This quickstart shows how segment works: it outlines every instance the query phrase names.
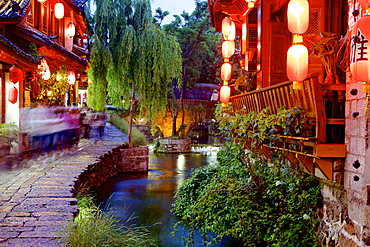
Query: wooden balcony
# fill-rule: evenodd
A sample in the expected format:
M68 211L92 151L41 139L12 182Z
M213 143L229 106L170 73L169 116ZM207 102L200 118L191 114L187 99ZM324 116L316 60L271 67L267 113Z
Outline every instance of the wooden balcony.
M298 136L281 136L278 142L272 147L264 146L260 149L266 156L273 150L281 150L288 151L287 159L294 165L303 165L308 172L315 173L316 167L325 175L327 179L336 180L336 172L340 172L337 163L342 162L346 155L346 151L344 141L344 100L345 84L335 84L331 85L319 83L317 73L310 75L304 82L304 90L294 90L290 81L281 83L273 86L231 97L233 111L246 114L252 112L259 112L267 107L271 107L271 114L275 114L279 108L285 106L287 110L293 107L298 107L305 110L307 117L307 123L303 132ZM248 146L248 140L245 141Z

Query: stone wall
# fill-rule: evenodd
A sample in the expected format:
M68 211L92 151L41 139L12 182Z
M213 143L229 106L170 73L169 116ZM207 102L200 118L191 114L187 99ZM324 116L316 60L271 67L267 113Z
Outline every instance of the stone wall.
M80 175L77 179L74 186L74 194L86 195L95 190L104 183L115 176L121 173L126 172L148 172L149 151L148 146L130 148L129 149L123 145L118 147L99 157L95 163L89 165Z
M158 140L159 142L158 148L157 148L156 152L163 153L182 153L191 152L191 139L189 138L176 139L166 138L162 138Z

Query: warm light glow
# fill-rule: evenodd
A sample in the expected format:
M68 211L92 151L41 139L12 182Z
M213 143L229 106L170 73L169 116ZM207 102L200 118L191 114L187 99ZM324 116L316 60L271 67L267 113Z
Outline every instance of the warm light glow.
M309 22L309 5L307 0L291 0L288 5L288 28L291 33L296 34L302 34L306 32L308 28Z
M224 41L222 44L222 56L223 58L227 58L227 59L231 57L235 52L235 42L233 41Z
M74 85L74 84L76 80L75 72L73 71L68 71L68 76L67 80L68 84L73 85Z
M370 8L370 0L359 0L359 3L366 9Z
M54 8L55 16L58 19L62 19L64 16L64 5L61 3L56 3Z
M231 79L231 75L232 67L230 63L224 63L221 67L221 79L224 81L229 81Z
M57 72L56 76L56 80L59 81L63 79L63 75L59 72Z
M67 31L66 29L67 35L69 38L73 38L75 34L75 26L72 22L69 22L68 26L67 24Z
M248 8L253 8L254 6L254 4L255 0L246 0L246 1L248 4Z
M52 96L52 91L47 91L47 95L48 97Z
M226 85L223 85L220 90L220 101L225 104L229 102L230 96L230 87Z
M38 2L42 3L46 2L46 0L38 0Z
M295 45L292 45L289 49L287 55L287 76L290 81L301 81L305 80L308 74L308 50L306 46L299 44Z
M231 41L235 39L235 34L236 30L235 28L235 24L229 17L225 17L222 22L222 33L225 40L229 40Z
M50 70L45 58L43 58L41 59L41 63L42 64L38 65L38 69L40 70L40 74L43 80L49 80L50 78L50 74L51 76Z
M365 15L355 23L352 29L351 45L350 64L350 70L352 75L355 80L365 82L370 82L370 59L369 55L370 51L369 52L370 46L369 42L370 36L370 28L369 30L370 22L370 15Z

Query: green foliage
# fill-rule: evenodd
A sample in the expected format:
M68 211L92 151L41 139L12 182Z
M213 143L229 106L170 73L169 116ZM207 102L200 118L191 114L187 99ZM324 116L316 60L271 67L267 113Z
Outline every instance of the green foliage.
M127 226L129 222L125 224L120 223L118 219L111 213L103 213L95 204L92 197L86 197L78 199L79 212L78 216L64 229L65 238L68 246L75 247L107 246L118 247L125 246L129 247L140 246L156 246L156 240L151 237L148 227L131 225Z
M44 80L40 77L38 81L39 91L36 98L38 102L39 102L43 105L52 106L60 106L64 105L65 93L67 89L67 76L68 72L66 66L65 65L58 67L58 70L53 72L48 80Z
M8 146L12 146L13 141L14 142L18 142L19 129L17 125L14 123L0 123L0 143L3 145Z
M191 14L184 12L179 16L174 14L175 20L168 24L163 26L163 28L167 33L175 36L180 44L182 52L183 64L183 74L182 81L188 85L193 85L196 81L211 83L221 83L218 73L219 67L222 62L222 58L219 47L220 47L222 40L221 35L215 31L215 29L211 27L210 22L207 1L203 1L195 0L196 9Z
M89 90L92 86L89 95L89 105L95 108L106 104L106 93L108 93L108 101L116 106L127 108L130 102L130 96L134 90L134 96L139 99L141 112L149 118L153 118L165 109L168 90L168 85L172 80L181 78L181 51L175 39L170 36L165 36L163 31L154 24L149 0L95 0L96 8L94 19L95 33L91 50L91 64L89 76Z
M243 246L318 246L318 236L316 232L317 223L315 210L321 198L319 181L313 175L307 174L291 167L280 158L269 160L250 152L243 150L242 146L234 143L228 145L218 153L219 166L206 166L193 171L190 178L177 190L173 211L180 219L179 224L184 224L193 230L197 228L204 232L210 231L216 234L218 238L228 235L240 241Z
M106 89L107 91L106 80L107 70L112 61L112 57L107 47L103 46L103 45L97 35L93 35L91 38L92 42L90 57L90 67L88 71L89 84L88 91L89 98L88 99L88 103L91 108L95 110L105 110L106 102Z
M231 104L226 107L219 105L216 111L216 119L218 120L220 132L231 138L240 138L242 139L247 137L252 139L253 147L263 143L272 146L275 140L279 140L282 135L287 136L301 135L307 123L307 118L303 110L298 107L294 107L290 109L285 109L285 107L279 108L276 114L270 114L270 107L264 109L258 113L252 112L245 114L232 111Z
M122 131L122 132L127 134L128 132L129 125L128 124L125 120L118 116L118 115L115 114L111 116L109 121L112 124ZM134 147L143 146L147 144L146 136L136 128L133 128L132 139L133 145Z

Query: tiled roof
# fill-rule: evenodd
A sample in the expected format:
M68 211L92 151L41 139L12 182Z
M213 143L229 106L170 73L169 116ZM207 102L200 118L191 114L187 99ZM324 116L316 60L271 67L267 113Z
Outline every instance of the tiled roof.
M0 35L0 43L4 45L11 50L20 56L35 64L39 64L39 61L30 55L25 52L14 44L4 37L5 36Z
M30 27L21 25L17 25L18 29L19 28L25 32L29 35L44 42L46 46L51 46L62 53L63 54L69 56L69 57L79 61L84 64L88 64L87 63L86 59L82 58L79 56L69 51L64 47L52 40L46 35L41 32Z
M0 18L12 18L23 17L25 14L32 0L0 0ZM67 0L77 7L82 13L83 9L83 5L88 1L86 0Z
M0 3L0 18L12 18L23 17L25 14L32 0L1 0Z

